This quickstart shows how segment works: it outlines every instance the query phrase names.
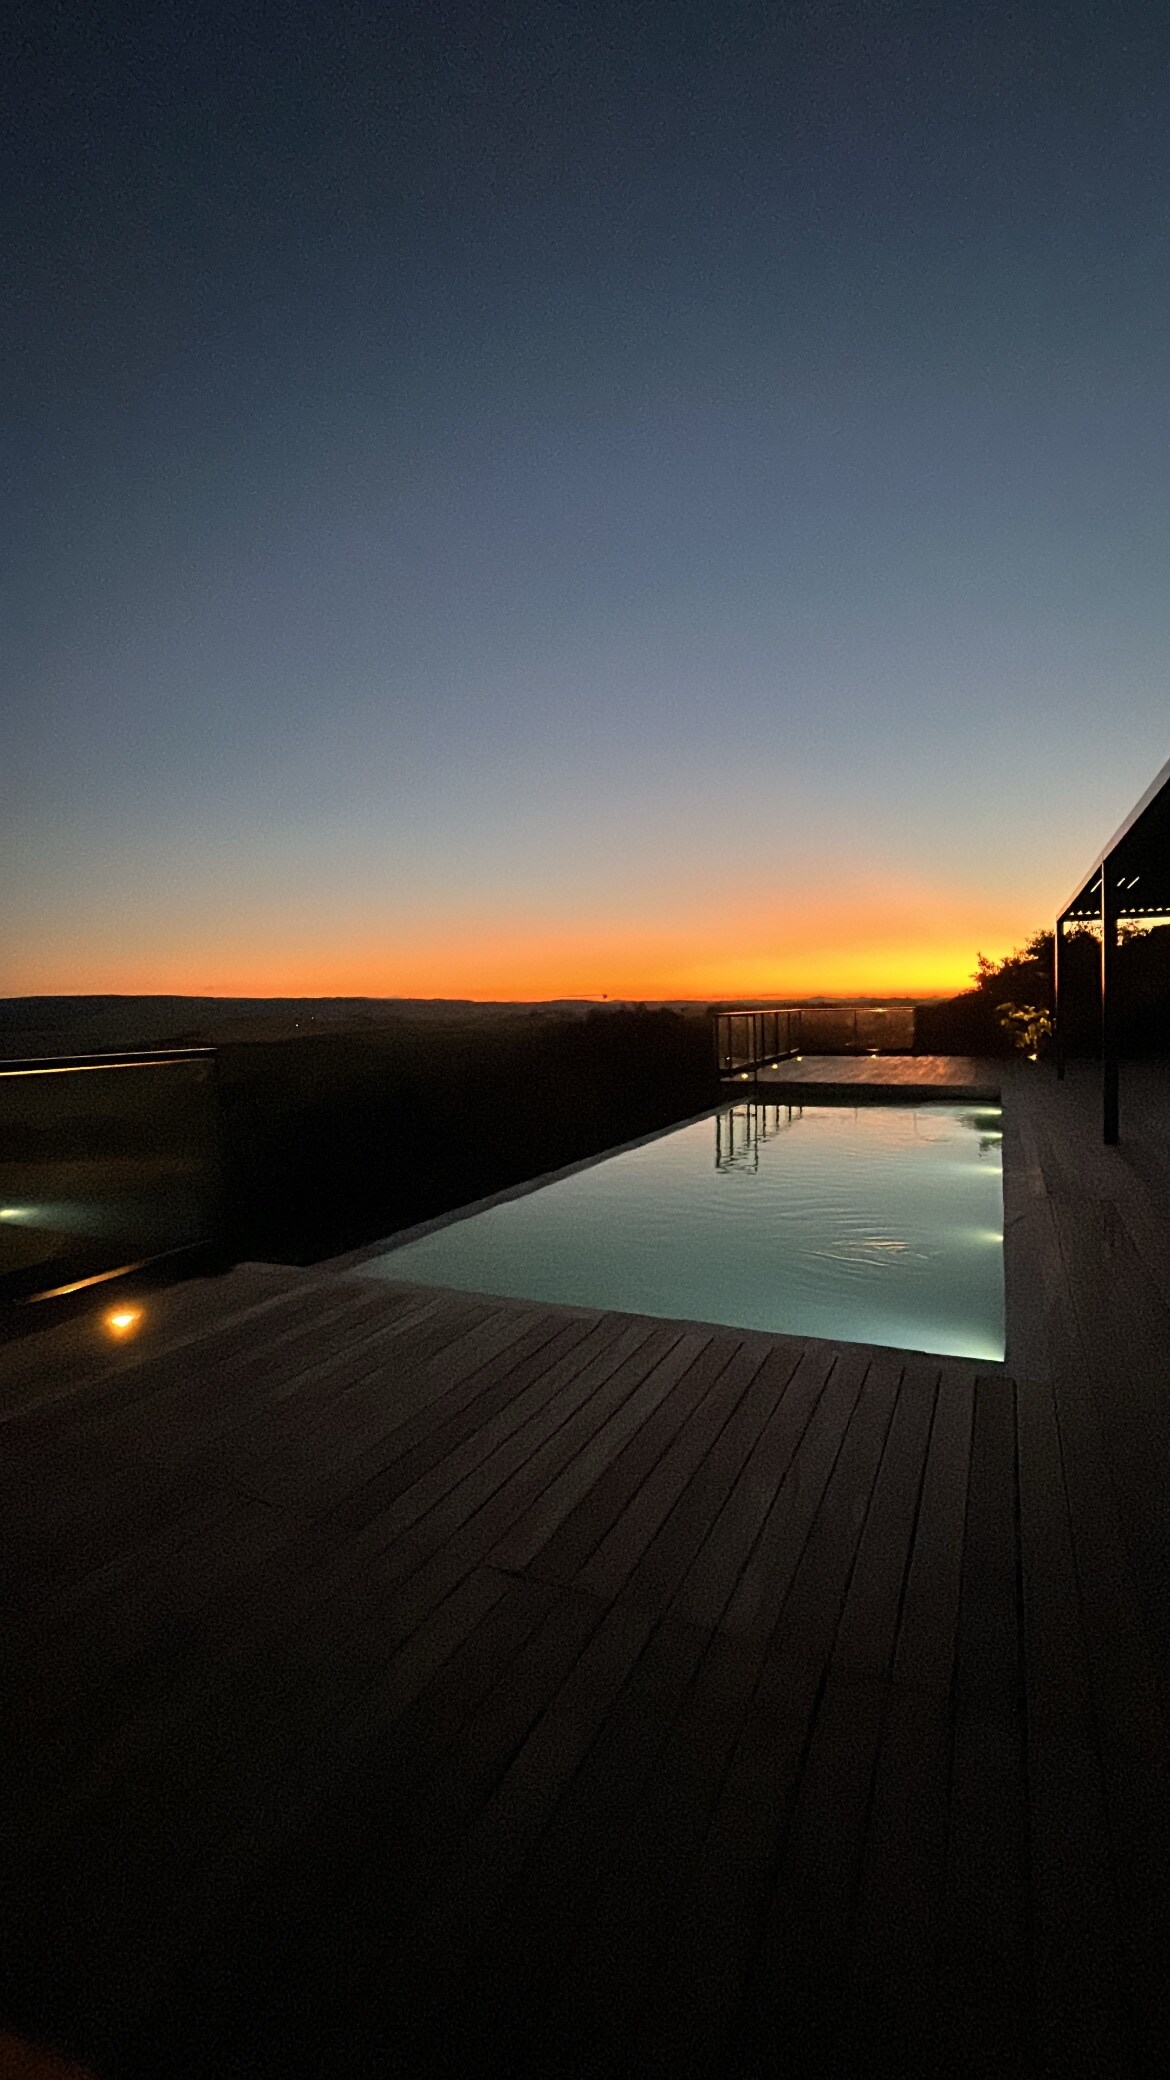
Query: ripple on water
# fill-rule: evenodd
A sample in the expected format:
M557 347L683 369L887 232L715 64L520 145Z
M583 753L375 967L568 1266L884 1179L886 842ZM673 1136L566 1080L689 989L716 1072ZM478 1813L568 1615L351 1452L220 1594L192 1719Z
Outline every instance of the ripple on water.
M785 1108L745 1102L479 1214L455 1222L366 1264L369 1273L473 1290L983 1358L1003 1358L1002 1172L997 1113L958 1105Z

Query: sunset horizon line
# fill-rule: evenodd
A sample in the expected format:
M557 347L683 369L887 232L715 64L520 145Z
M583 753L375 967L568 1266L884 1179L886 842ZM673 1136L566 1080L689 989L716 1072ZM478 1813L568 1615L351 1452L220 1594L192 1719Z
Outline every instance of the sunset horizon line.
M658 990L609 992L563 991L548 995L345 991L261 991L201 989L129 989L15 990L0 997L0 1002L181 1001L214 1003L429 1004L468 1004L486 1007L507 1005L540 1007L563 1004L614 1005L645 1004L702 1006L836 1003L901 1004L940 1001L963 992L951 990L818 990L729 993L705 992L689 995Z

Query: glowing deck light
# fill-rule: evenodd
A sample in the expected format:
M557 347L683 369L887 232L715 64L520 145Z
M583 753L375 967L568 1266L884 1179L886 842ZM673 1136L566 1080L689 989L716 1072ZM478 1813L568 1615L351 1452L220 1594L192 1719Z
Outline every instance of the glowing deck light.
M108 1311L104 1317L105 1325L111 1334L117 1337L125 1337L134 1332L142 1320L142 1308L130 1306L122 1306Z

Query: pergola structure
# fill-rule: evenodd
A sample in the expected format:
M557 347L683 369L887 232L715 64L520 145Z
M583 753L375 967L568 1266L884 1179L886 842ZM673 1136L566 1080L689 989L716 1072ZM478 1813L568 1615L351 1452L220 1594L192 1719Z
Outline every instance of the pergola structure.
M1063 1074L1060 1010L1063 931L1086 923L1101 927L1101 1036L1103 1127L1105 1143L1115 1144L1119 1137L1119 1083L1116 1016L1116 963L1119 922L1170 918L1170 764L1168 760L1098 857L1056 919L1054 945L1054 1015L1058 1074Z

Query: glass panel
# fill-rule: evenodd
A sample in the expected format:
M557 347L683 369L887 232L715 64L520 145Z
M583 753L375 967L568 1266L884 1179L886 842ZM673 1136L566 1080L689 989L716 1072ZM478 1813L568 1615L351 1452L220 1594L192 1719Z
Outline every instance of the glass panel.
M211 1058L175 1058L142 1063L116 1063L54 1069L0 1070L0 1292L9 1298L40 1292L213 1237L217 1226L219 1183L214 1067Z

